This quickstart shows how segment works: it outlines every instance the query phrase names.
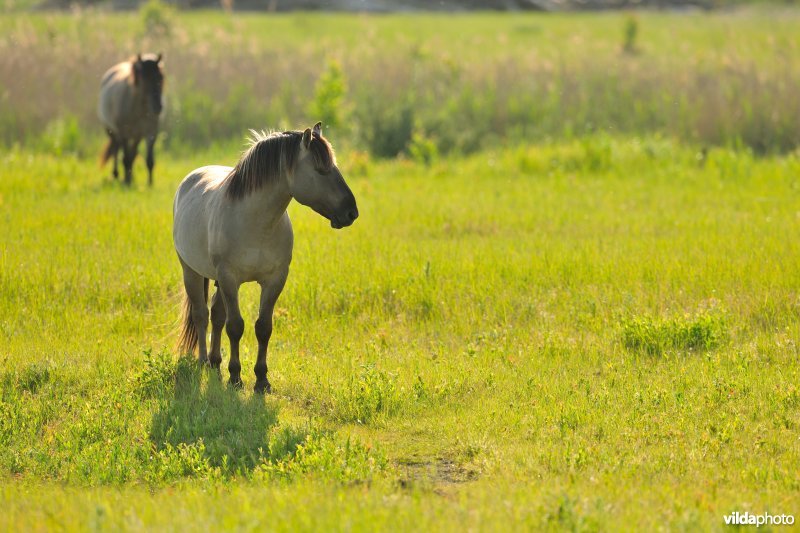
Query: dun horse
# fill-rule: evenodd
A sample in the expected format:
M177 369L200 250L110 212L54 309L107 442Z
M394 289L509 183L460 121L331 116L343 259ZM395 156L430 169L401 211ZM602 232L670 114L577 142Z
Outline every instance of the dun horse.
M162 54L140 54L128 61L117 64L106 72L102 79L98 111L99 116L109 136L109 141L102 155L101 164L113 156L113 177L118 178L117 162L118 152L122 148L126 184L130 185L132 181L132 167L142 138L146 139L147 152L148 184L153 186L154 146L158 130L159 116L162 110L162 92L164 80L162 65Z
M273 309L287 279L293 245L293 231L286 209L292 198L309 207L330 221L332 227L338 229L352 224L358 216L355 198L340 173L330 144L321 134L321 124L317 123L311 130L267 134L254 132L251 145L234 168L219 166L207 166L194 170L180 184L174 200L173 238L182 268L186 294L179 348L191 354L199 346L198 360L219 369L221 363L221 333L224 325L230 342L229 372L231 385L241 386L239 344L245 327L239 307L238 293L241 283L255 281L261 285L259 313L255 326L258 348L255 369L255 392L270 392L271 387L267 377L267 349L271 334ZM211 302L210 318L211 328L210 351L207 351L206 336L209 319L208 300L209 279L215 280L217 288Z

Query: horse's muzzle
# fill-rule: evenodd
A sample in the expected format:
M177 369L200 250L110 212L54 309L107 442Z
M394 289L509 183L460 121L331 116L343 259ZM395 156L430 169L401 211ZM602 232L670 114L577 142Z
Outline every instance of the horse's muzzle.
M357 207L354 206L346 211L343 215L339 216L335 216L331 218L331 227L335 229L340 229L352 225L359 215Z

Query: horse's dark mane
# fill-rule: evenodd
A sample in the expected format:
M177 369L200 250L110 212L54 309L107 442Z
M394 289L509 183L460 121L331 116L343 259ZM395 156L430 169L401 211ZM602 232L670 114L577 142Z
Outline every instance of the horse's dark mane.
M233 169L224 180L227 185L226 195L233 199L240 199L254 192L266 184L278 180L283 173L294 172L303 131L288 131L271 133L251 131L250 145ZM316 168L321 171L330 170L334 164L333 148L325 138L313 135L309 147Z

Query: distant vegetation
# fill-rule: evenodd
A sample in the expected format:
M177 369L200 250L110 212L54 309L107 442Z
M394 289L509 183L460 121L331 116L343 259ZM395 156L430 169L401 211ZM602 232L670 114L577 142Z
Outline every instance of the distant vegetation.
M591 11L633 9L702 9L706 10L741 5L767 4L786 5L796 5L798 0L438 0L434 2L426 0L216 0L164 0L171 5L183 9L210 9L221 8L226 11L238 10L268 12L309 11L374 13L405 12L532 11L564 12L569 11ZM151 0L3 0L7 9L24 9L32 7L50 9L73 9L77 7L98 7L117 10L132 10Z
M464 153L521 140L580 137L600 131L609 134L659 134L698 144L748 147L758 153L794 151L800 144L800 31L800 12L765 10L713 14L613 13L598 15L409 15L384 17L319 14L268 15L180 12L152 0L138 13L111 15L98 12L17 15L0 20L0 145L18 144L47 151L93 153L99 149L100 126L94 114L99 78L107 67L139 50L164 51L168 73L163 143L168 150L196 149L218 141L240 142L247 128L294 128L322 118L338 145L356 148L380 158L404 154L426 160L450 153Z

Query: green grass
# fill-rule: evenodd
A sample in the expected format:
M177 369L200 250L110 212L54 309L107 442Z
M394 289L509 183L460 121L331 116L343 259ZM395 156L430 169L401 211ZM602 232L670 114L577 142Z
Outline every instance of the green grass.
M800 160L796 154L756 159L747 150L713 149L705 152L658 137L618 138L600 135L573 141L522 144L465 158L443 157L420 165L404 159L373 163L361 153L340 149L340 164L359 201L361 216L352 228L336 232L309 209L294 204L295 257L286 289L278 303L269 359L274 395L252 396L253 374L245 371L245 391L230 390L220 378L174 352L181 289L180 270L171 243L171 197L179 180L196 165L233 162L237 153L220 146L187 158L165 155L159 160L154 189L125 189L103 177L94 160L13 150L3 155L0 173L0 480L0 529L356 529L578 529L722 529L723 515L735 511L799 514L800 506L799 269ZM242 351L244 368L254 365L257 290L248 286L241 291L246 328Z
M298 127L322 120L343 146L369 152L373 157L393 157L400 152L426 161L432 154L467 154L516 142L580 137L597 133L647 136L661 133L700 145L750 148L759 153L788 153L800 147L800 102L795 95L800 84L800 10L786 6L707 13L641 12L634 17L618 12L553 14L509 13L360 15L315 13L283 14L161 11L152 4L138 13L110 13L88 9L71 13L15 13L0 20L0 146L94 155L102 132L96 113L100 77L107 68L139 51L163 51L167 73L161 145L171 152L194 153L222 140L239 139L248 128ZM635 44L628 44L631 19L636 21ZM155 20L159 31L149 31Z

